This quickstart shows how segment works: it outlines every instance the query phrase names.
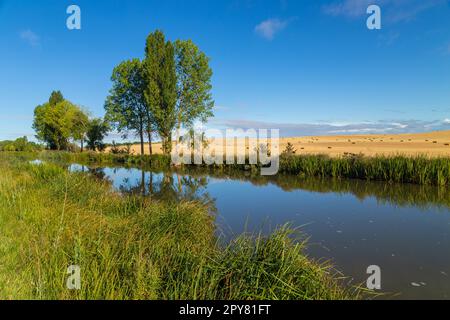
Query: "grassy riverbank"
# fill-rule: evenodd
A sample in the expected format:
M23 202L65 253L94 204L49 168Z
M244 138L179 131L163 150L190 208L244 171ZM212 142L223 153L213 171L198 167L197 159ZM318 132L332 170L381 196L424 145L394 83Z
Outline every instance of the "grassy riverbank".
M450 184L450 157L446 158L427 158L422 156L414 157L397 156L387 157L384 156L374 157L350 156L337 158L331 158L327 156L286 156L281 158L280 168L280 172L284 173L309 177L326 177L356 179L362 179L372 181L385 181L397 183L412 183L416 184L445 186Z
M6 299L253 299L342 299L357 298L356 294L343 289L329 266L313 262L303 255L304 243L296 240L296 232L286 227L280 229L269 237L242 235L227 246L220 246L214 232L214 221L207 208L196 202L168 203L152 201L148 198L120 195L113 192L108 182L96 180L88 175L69 173L58 166L50 164L33 165L9 156L0 155L0 286L0 297ZM67 270L68 265L79 265L81 269L81 291L71 291L66 288Z
M450 186L450 157L435 158L396 156L384 157L386 156L372 157L353 156L335 157L330 157L323 155L295 155L289 156L281 155L279 173L305 177L329 177L347 179L359 179L371 181L384 181L396 183L408 183L428 185ZM150 156L118 155L99 153L77 153L55 152L41 152L40 157L45 160L82 163L86 164L131 165L142 166L159 170L169 169L171 162L169 156L157 155ZM226 170L233 169L259 172L258 166L236 165L214 166L215 170Z

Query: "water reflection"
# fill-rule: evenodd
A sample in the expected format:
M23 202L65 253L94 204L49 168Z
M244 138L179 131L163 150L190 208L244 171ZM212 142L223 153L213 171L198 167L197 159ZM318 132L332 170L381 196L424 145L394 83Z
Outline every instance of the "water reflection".
M162 172L154 172L143 169L129 168L113 168L91 167L83 165L74 164L65 166L67 170L79 172L86 172L97 178L110 180L116 189L123 193L154 197L158 199L175 201L186 200L199 200L206 204L215 202L208 193L208 185L213 178L215 182L229 180L247 182L256 187L260 187L273 185L286 192L292 192L300 190L318 193L350 194L363 201L374 197L380 204L387 204L402 207L414 207L426 210L432 207L446 209L450 208L450 190L446 187L368 181L360 180L316 178L302 178L290 175L265 176L253 175L248 172L236 171L220 172L201 169L192 169L181 172L174 171Z
M310 238L307 254L317 259L330 259L344 274L353 278L355 283L363 283L367 278L366 270L369 265L380 265L382 272L382 287L384 291L401 293L400 298L450 298L450 193L447 188L355 180L311 179L280 175L273 177L254 176L249 172L223 170L219 172L205 169L193 169L186 171L155 172L130 168L88 168L73 164L69 170L89 172L100 179L109 180L116 190L126 194L135 194L169 201L196 200L209 205L217 214L216 223L219 230L229 230L231 235L249 231L271 232L274 227L289 222L301 228Z
M199 201L208 206L211 211L215 211L214 200L207 191L208 181L208 177L204 176L199 176L195 177L175 172L151 172L140 169L130 168L113 168L87 167L83 165L72 164L66 168L73 172L86 172L99 179L110 181L115 188L123 194L147 196L160 200L171 201L177 202L182 200L189 201Z
M201 177L206 174L210 177L222 180L229 180L247 182L260 187L273 185L286 192L292 192L301 190L324 194L329 193L345 195L350 194L362 201L370 198L374 198L381 204L387 204L402 207L412 206L421 208L425 210L431 207L441 207L444 209L450 208L450 190L446 187L441 187L422 185L394 183L371 181L343 179L321 178L309 177L311 178L303 178L291 175L284 175L268 176L254 175L249 172L236 171L232 170L224 172L197 170L192 169L187 172L194 177Z

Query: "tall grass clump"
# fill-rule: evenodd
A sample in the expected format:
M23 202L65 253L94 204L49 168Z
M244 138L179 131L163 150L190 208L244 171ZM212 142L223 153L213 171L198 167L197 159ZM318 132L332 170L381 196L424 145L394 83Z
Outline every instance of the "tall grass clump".
M78 153L59 151L43 151L36 155L39 159L49 161L63 163L76 163L88 165L106 165L137 166L145 167L149 169L162 170L169 169L171 165L171 161L170 156L158 154L150 155L115 154L110 153L88 152Z
M47 163L38 165L0 157L0 286L0 298L9 299L350 299L358 297L359 291L344 288L331 267L310 260L303 254L305 243L296 240L295 231L285 226L268 237L244 235L226 245L220 245L215 235L214 217L208 213L208 207L196 202L167 203L130 195L122 195L113 191L109 182L96 180L83 173L70 173L58 166ZM67 290L67 268L71 265L79 265L81 269L81 290Z
M379 156L375 157L349 156L333 158L323 155L302 155L300 156L282 156L280 160L280 172L283 173L309 177L325 177L357 179L374 180L401 183L412 183L417 184L446 186L450 185L450 158L427 158L422 156L414 157L395 156L391 157Z

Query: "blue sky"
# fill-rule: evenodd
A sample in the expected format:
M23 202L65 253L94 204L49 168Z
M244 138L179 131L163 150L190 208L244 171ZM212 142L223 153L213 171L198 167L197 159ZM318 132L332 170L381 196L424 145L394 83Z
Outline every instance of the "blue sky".
M24 135L33 136L31 126L34 107L46 101L51 91L58 88L72 102L86 107L96 116L103 116L103 103L110 87L110 78L113 67L123 60L143 56L146 35L158 28L162 29L170 40L191 38L211 58L216 116L208 125L217 127L258 128L280 128L283 135L312 135L338 133L386 133L450 129L450 6L448 0L333 0L329 1L309 0L228 0L165 1L133 0L39 0L0 0L0 140ZM81 7L83 29L70 31L66 27L66 8L73 3ZM370 30L366 27L367 5L377 3L382 9L382 30Z

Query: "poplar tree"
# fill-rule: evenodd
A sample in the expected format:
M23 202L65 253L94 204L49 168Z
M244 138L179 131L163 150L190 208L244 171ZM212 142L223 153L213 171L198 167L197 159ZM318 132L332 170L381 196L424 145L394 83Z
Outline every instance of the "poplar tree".
M162 140L163 152L166 154L170 153L172 146L172 132L176 124L176 109L177 93L176 88L177 82L175 62L175 50L173 45L170 41L166 41L164 34L158 30L149 35L147 39L145 52L144 69L145 85L144 96L152 115L154 124L157 131Z

